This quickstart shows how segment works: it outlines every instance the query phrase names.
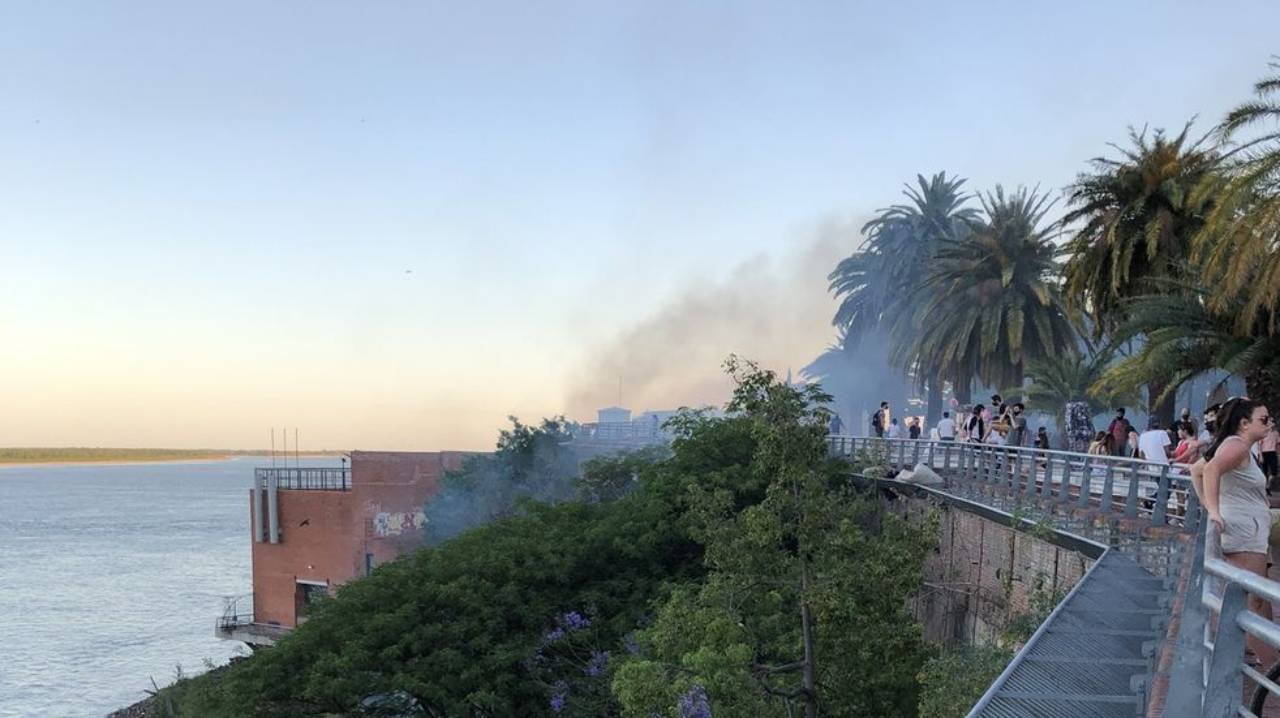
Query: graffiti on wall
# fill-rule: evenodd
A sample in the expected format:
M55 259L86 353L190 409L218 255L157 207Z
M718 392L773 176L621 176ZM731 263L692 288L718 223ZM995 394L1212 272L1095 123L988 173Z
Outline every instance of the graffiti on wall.
M404 533L424 528L427 520L424 511L420 510L413 512L389 512L381 511L375 514L373 523L375 535L382 537L398 536Z

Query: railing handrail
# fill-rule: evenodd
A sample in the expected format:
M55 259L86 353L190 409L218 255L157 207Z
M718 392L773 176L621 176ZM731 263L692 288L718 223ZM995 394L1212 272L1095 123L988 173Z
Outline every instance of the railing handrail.
M985 449L1032 453L1038 456L1048 455L1057 457L1101 460L1107 463L1138 465L1150 467L1157 472L1167 466L1171 469L1189 470L1189 465L1172 462L1164 463L1150 461L1136 457L1092 454L1059 449L1045 449L1023 445L1013 446L984 442L963 441L959 440L894 438L863 436L848 434L829 434L827 439L851 439L859 441L892 442L900 442L906 444L921 444L978 447Z
M349 490L351 486L351 467L257 467L254 471L256 485L263 485L274 480L277 488L287 490Z
M1251 594L1272 602L1280 601L1280 583L1227 563L1221 544L1221 531L1213 521L1206 521L1204 564L1194 567L1215 581L1202 579L1201 602L1216 619L1217 629L1213 630L1214 620L1206 620L1204 627L1202 674L1204 716L1252 715L1242 704L1244 677L1248 675L1253 683L1263 687L1280 701L1280 693L1273 682L1260 680L1271 666L1264 666L1261 675L1244 661L1247 637L1253 637L1280 651L1280 626L1253 611L1246 596Z

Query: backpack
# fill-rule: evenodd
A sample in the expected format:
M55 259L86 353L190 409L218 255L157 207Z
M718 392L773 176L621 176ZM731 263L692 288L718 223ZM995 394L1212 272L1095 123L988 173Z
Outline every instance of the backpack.
M874 429L883 430L884 416L883 409L878 409L872 417L872 425Z

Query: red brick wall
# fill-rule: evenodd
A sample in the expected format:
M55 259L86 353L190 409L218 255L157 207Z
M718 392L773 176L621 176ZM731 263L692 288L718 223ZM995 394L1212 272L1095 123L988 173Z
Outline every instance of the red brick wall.
M444 471L458 469L467 454L463 452L352 452L351 457L352 491L280 490L278 494L280 544L252 543L252 551L255 621L265 623L275 622L290 627L296 625L295 591L297 579L324 582L334 587L365 574L367 553L375 566L423 545L424 504L439 490Z
M362 564L364 553L371 554L375 566L423 545L425 522L423 508L429 498L438 492L445 471L458 468L466 454L461 452L352 452L353 492L357 509L360 514L354 540L361 548Z
M326 582L336 586L356 576L364 558L348 539L354 529L351 493L338 491L280 490L278 494L280 544L254 543L252 553L255 621L265 623L275 622L290 627L296 625L295 584L298 579Z

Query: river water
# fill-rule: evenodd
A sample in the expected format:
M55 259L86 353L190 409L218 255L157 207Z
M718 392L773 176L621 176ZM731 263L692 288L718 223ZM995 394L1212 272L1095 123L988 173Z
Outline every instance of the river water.
M141 699L153 678L161 687L172 681L178 666L187 674L204 672L206 660L217 666L248 649L214 637L214 625L227 597L251 592L248 488L252 481L252 468L265 460L245 457L226 461L104 466L37 466L0 468L0 717L96 717Z

